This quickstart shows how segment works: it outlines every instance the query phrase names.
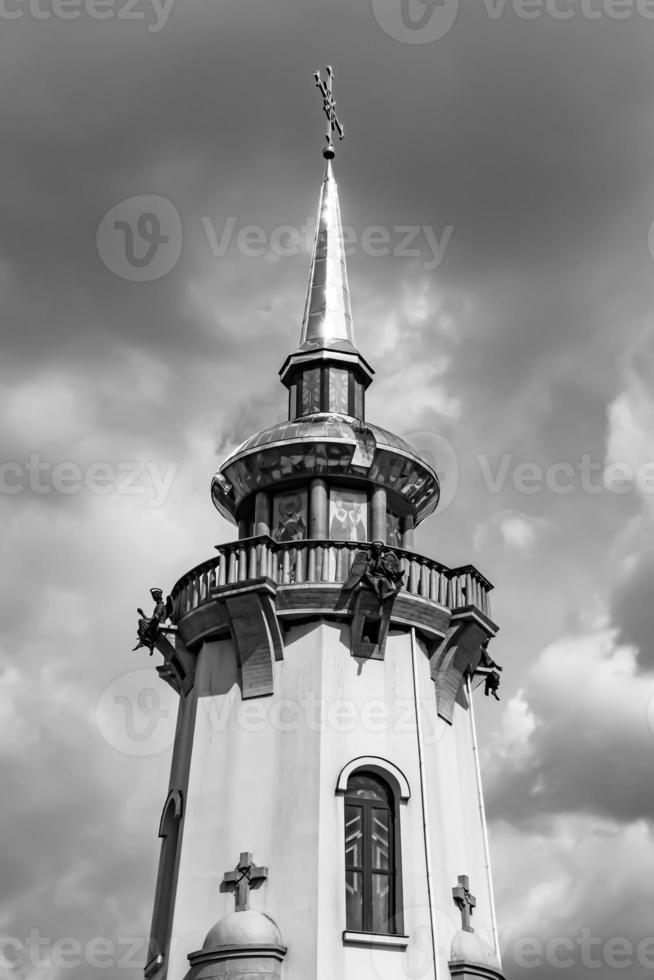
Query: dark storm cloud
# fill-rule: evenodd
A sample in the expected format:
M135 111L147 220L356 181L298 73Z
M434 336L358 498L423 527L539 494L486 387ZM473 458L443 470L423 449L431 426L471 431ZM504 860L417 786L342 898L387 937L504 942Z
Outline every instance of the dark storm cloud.
M596 815L623 823L652 819L651 779L654 736L654 678L637 675L632 651L615 647L613 634L600 632L563 641L545 650L530 670L521 701L511 705L514 713L520 706L528 711L507 740L504 751L489 759L488 803L490 812L502 819L534 826L556 813Z

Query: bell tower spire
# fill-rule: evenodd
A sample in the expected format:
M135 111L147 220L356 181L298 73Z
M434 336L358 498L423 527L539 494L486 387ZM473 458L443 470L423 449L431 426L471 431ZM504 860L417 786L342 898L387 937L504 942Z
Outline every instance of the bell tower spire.
M301 346L308 344L326 346L330 341L345 342L354 347L353 325L338 190L330 157L328 158L321 189L315 235L301 336Z
M326 165L322 182L299 347L287 358L280 372L282 382L289 390L289 419L326 411L364 420L364 394L372 379L374 372L355 347L352 315L339 198L332 162L335 156L334 133L340 141L345 138L345 131L337 116L333 88L334 73L331 67L327 65L325 81L317 71L313 77L323 99L323 110L327 119L326 144L322 152Z

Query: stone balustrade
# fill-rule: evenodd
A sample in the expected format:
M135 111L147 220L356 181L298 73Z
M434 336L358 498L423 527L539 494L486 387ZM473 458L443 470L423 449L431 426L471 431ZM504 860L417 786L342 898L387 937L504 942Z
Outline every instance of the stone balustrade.
M298 542L280 543L267 536L258 536L217 546L217 555L186 573L172 589L173 609L172 621L176 623L210 598L211 591L217 587L235 585L255 579L270 579L280 588L316 584L340 584L346 581L355 555L362 547L360 543L329 540L303 540ZM403 593L426 599L451 610L473 605L490 618L489 594L493 586L471 565L449 569L436 561L402 549L387 549L395 552L405 573Z

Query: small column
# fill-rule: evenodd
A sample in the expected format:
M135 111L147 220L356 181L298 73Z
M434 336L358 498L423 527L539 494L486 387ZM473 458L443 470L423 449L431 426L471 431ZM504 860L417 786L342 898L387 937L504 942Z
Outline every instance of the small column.
M254 535L270 535L270 514L269 499L267 493L261 491L256 494L255 501L255 526Z
M402 546L404 550L413 551L414 549L414 520L413 515L408 515L402 519Z
M387 498L386 489L383 487L375 487L372 492L371 505L371 540L376 541L380 541L385 544L387 543L386 536L386 520Z
M320 479L315 479L311 482L310 489L310 536L315 539L326 539L328 536L328 496L327 485L325 481Z
M249 520L245 519L238 520L238 538L243 539L249 537Z

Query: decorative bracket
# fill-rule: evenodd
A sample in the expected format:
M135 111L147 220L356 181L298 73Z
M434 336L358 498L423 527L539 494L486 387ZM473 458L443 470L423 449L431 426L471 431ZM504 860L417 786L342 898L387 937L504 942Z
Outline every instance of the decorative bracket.
M283 641L275 609L276 586L269 578L248 579L244 584L217 587L211 591L211 596L224 604L230 631L235 645L241 673L243 699L273 694L273 661L283 659Z
M482 644L496 634L498 627L474 606L467 606L459 609L452 615L446 636L432 657L431 676L435 684L438 715L450 725L453 721L454 707L455 703L468 707L465 691L465 676L472 676L478 668L482 657Z

